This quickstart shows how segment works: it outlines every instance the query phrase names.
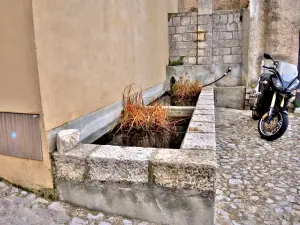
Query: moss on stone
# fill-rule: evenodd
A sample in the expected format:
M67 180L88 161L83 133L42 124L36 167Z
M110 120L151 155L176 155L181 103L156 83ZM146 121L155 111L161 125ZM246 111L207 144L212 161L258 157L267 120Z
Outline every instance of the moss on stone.
M38 193L41 197L52 200L56 200L58 199L58 195L55 189L44 188L46 189L42 189L38 191Z

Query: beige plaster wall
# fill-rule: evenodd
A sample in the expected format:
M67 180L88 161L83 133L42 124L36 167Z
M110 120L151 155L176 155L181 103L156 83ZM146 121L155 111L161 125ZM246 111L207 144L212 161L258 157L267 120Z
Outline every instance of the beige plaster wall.
M33 0L33 6L39 75L46 130L51 129L115 102L121 99L124 87L133 83L145 89L165 81L168 61L168 13L177 12L178 6L178 0L101 0L95 1L89 0L85 1L77 0Z
M0 2L0 23L1 31L0 54L0 112L36 113L40 114L42 110L41 103L35 50L33 26L32 9L31 0L5 0ZM44 131L43 120L41 120L43 155L44 161L36 161L5 156L0 155L0 177L1 177L15 184L34 189L49 188L53 187L51 172L51 165Z
M0 111L7 112L40 113L41 109L41 102L40 97L36 61L33 27L32 13L31 0L14 0L8 1L0 1L0 26L1 30L0 53L0 60L1 64L0 69Z

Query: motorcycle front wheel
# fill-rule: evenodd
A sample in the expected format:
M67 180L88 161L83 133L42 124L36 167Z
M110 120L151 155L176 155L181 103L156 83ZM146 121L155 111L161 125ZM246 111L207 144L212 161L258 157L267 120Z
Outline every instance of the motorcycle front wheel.
M268 117L268 113L264 114L260 119L258 125L258 129L260 134L262 138L268 141L272 141L277 139L281 137L286 131L288 127L288 115L283 113L277 110L269 124L267 121Z

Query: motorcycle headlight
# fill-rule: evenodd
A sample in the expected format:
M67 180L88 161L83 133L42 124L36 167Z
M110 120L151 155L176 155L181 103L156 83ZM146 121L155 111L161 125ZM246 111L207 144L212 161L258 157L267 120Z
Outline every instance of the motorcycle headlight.
M281 83L278 79L273 77L272 80L272 84L273 82L274 87L280 91L283 91L283 87Z
M297 78L287 90L288 92L292 92L293 91L297 88L299 84L299 80Z

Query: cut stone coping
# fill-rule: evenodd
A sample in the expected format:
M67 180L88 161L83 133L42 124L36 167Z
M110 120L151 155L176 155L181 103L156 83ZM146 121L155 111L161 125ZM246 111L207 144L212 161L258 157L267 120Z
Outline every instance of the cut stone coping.
M190 116L192 113L192 118L180 149L169 149L113 146L105 145L81 144L70 150L53 153L55 169L55 177L60 199L94 210L100 210L154 222L170 224L206 225L213 224L214 218L214 207L215 185L217 165L216 154L214 99L213 88L203 88L198 100L196 107L180 107L166 106L169 110L170 115ZM63 135L57 138L67 138Z
M188 128L187 132L181 145L181 149L193 149L197 150L199 149L216 151L216 146L215 123L215 108L214 93L214 89L210 87L206 87L202 89L199 97Z
M191 117L195 108L194 106L162 106L162 108L168 110L168 116L173 117ZM146 106L150 108L154 106Z

